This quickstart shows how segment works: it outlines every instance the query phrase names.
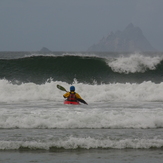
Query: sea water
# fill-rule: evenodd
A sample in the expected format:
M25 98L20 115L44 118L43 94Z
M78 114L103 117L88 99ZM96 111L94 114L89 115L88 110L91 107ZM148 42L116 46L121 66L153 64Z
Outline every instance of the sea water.
M66 92L57 89L56 85L58 84L69 90L70 83L71 79L65 77L65 81L51 79L46 81L40 80L40 76L36 74L38 80L33 81L34 76L27 66L25 69L19 56L14 65L16 73L8 76L12 71L8 68L3 67L5 75L1 71L1 75L6 77L0 79L0 162L16 163L19 162L25 163L30 162L41 162L48 163L53 162L62 163L91 162L96 163L111 162L120 163L132 162L136 163L145 162L151 163L156 162L161 163L163 158L163 102L163 84L161 80L161 73L155 75L159 76L154 83L152 71L156 71L162 60L160 56L151 57L131 55L127 57L121 57L109 63L116 75L114 77L121 79L119 75L136 75L132 78L139 74L143 79L145 75L151 74L151 80L145 80L141 82L132 82L131 77L127 76L128 82L113 82L108 83L109 79L104 81L91 83L90 79L83 83L81 76L74 78L72 83L76 88L76 92L78 92L89 105L82 104L74 106L72 105L63 105L63 94ZM146 69L143 67L140 72L140 66L130 66L125 67L122 62L131 62L137 63L141 61L141 65L146 65ZM28 77L28 81L22 77L17 65L22 66L27 75L32 77ZM2 61L2 63L7 62L11 67L11 60L8 58ZM37 61L37 57L31 60ZM116 71L121 71L118 75ZM95 75L94 78L99 79Z

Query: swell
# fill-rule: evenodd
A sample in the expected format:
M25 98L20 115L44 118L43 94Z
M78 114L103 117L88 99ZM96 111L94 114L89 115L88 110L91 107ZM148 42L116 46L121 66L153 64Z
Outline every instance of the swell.
M44 83L49 79L56 81L63 81L68 83L72 83L74 81L74 77L78 82L91 84L94 83L100 84L103 83L117 83L115 82L124 83L128 82L133 83L140 83L146 81L151 81L157 83L163 82L163 75L162 77L163 67L163 61L156 65L155 69L149 70L151 69L146 68L144 72L138 72L130 73L132 72L126 73L116 72L112 69L104 58L92 57L70 56L34 56L30 57L21 58L13 59L0 59L0 79L6 79L13 82L15 81L24 82L22 83L32 82L38 84Z

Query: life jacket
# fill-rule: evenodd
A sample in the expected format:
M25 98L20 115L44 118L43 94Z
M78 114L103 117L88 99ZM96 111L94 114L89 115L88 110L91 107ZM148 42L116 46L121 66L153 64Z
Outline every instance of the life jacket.
M75 92L73 93L70 92L70 94L68 98L67 97L67 101L75 101L76 103L77 99L75 95Z

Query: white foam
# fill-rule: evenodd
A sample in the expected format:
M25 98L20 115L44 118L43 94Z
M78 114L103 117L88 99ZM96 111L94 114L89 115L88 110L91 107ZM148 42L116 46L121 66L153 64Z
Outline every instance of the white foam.
M130 84L131 83L120 84L122 83L110 84L92 85L79 83L75 80L73 85L76 87L76 92L78 92L86 101L93 102L97 102L118 101L163 101L163 83L156 84L152 82L144 82L140 84L134 84L136 83ZM58 89L57 89L56 85L59 84L66 88L68 91L70 86L68 83L56 81L56 82L51 81L41 85L39 85L32 83L26 83L18 85L14 84L11 83L6 80L0 80L0 102L15 102L28 101L43 100L62 101L64 92Z
M153 101L163 101L163 83L157 84L150 82L146 82L139 84L114 84L92 85L84 84L74 81L74 86L76 86L76 91L82 96L84 100L88 102L89 106L83 105L71 107L63 105L63 94L66 92L57 89L56 85L59 84L69 90L69 84L62 82L52 82L39 85L32 83L27 83L19 85L15 85L5 80L0 80L0 101L1 105L0 114L0 128L163 128L163 116L162 103L159 102L159 105ZM145 101L148 104L144 104Z
M142 72L142 73L146 71L147 69L154 70L156 68L156 64L157 65L161 62L163 58L158 56L154 57L145 56L138 54L134 54L128 57L122 56L114 60L110 61L108 61L108 65L111 67L114 72L125 73L127 74L128 73Z
M89 137L83 138L79 138L70 136L65 140L62 139L45 142L37 141L0 141L0 150L15 150L20 148L39 149L48 150L53 147L54 148L74 149L80 148L85 149L89 149L94 148L94 149L99 148L108 149L106 148L123 149L127 148L136 149L148 149L152 147L153 148L161 148L163 145L163 140L161 139L131 139L113 140L109 138L109 137L105 139L97 139Z
M1 106L0 113L0 128L118 128L163 128L163 112L162 108L152 108L154 109L147 108L143 105L144 108L136 107L138 108L132 108L128 107L122 103L118 107L110 104L110 105L103 106L100 104L84 107L86 106L65 106L62 104L58 105L55 103L47 101L47 103L43 102L44 103L29 103L4 105L4 109L2 104Z
M23 58L37 57L41 57L39 56L44 57L59 57L72 56L87 57L93 57L100 58L102 57L98 55L93 53L78 53L80 52L76 53L78 52L74 53L69 53L71 52L67 53L63 52L65 53L60 54L62 53L58 54L56 53L57 54L51 53L47 54L46 52L46 54L40 53L34 53L23 56Z

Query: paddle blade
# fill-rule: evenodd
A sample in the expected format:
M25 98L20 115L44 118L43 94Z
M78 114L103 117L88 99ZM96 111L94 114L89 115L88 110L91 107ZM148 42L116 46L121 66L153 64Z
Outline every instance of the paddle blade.
M66 92L68 91L63 87L59 85L57 85L57 88L63 91L67 91Z
M82 99L77 99L78 101L83 103L87 105L88 105L87 102L86 102Z

